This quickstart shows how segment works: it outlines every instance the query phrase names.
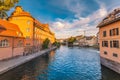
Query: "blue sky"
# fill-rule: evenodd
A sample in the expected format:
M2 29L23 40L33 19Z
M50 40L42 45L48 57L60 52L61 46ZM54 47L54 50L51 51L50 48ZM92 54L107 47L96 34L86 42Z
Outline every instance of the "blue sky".
M110 12L114 9L120 7L120 1L116 0L20 0L20 2L16 5L18 5L22 6L24 10L30 12L32 16L33 16L41 22L44 23L49 23L50 25L50 29L55 32L57 38L66 38L72 36L80 35L83 34L84 29L86 31L85 35L96 35L96 34L98 31L98 29L96 29L97 24ZM9 15L14 9L12 7L11 11L8 12Z

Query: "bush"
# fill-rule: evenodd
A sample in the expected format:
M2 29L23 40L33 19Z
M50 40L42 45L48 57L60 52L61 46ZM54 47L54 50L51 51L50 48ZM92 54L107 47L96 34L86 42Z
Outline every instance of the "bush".
M68 46L73 46L73 44L76 40L76 38L74 37L70 37L68 40Z
M55 41L53 44L55 46L60 47L60 42Z
M49 45L50 40L47 38L43 41L42 47L43 49L47 49Z

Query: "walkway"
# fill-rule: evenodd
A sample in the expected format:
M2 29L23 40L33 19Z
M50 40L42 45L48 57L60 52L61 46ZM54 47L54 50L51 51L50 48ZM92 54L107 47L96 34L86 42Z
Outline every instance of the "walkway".
M5 61L1 61L0 64L0 75L16 67L29 61L43 54L52 50L56 48L57 47L53 47L53 48L41 51L37 52L37 53L25 56L20 56L20 57L9 60Z

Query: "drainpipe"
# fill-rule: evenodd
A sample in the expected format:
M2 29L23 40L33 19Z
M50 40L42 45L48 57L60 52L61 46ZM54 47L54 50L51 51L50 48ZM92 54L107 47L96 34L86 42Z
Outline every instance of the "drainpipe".
M33 19L33 40L32 38L33 42L32 40L33 44L33 50L35 46L34 42L35 44L34 40L35 42L35 28L36 24L35 23L35 19Z
M14 55L14 36L12 39L12 59Z

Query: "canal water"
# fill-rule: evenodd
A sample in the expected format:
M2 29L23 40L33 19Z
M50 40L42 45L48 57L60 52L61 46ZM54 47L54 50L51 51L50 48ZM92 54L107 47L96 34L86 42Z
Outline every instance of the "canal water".
M120 75L105 67L100 65L100 59L99 54L97 50L91 48L87 48L71 47L61 46L60 48L54 51L49 52L51 53L46 53L46 54L39 57L14 69L2 75L0 75L0 80L120 80Z

